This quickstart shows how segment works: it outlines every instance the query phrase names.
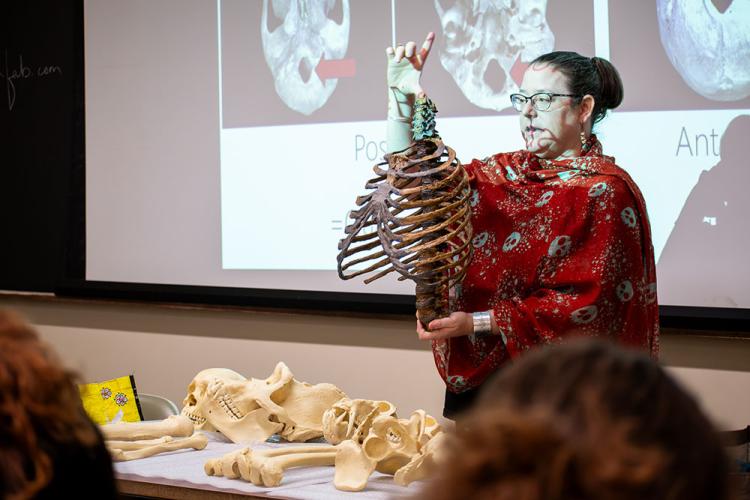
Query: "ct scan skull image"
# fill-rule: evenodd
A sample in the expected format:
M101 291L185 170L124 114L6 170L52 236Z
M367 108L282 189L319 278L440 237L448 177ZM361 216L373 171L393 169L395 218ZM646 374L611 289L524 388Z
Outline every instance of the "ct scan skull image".
M511 76L511 71L517 62L528 63L539 55L553 50L555 38L546 20L547 0L455 0L452 5L444 0L435 0L435 7L441 21L444 43L440 51L440 59L443 66L453 78L468 100L479 107L499 111L510 107L509 95L519 90L517 84Z
M305 115L310 115L325 104L336 88L337 79L333 78L321 80L315 69L322 60L341 59L346 53L349 41L350 17L349 0L271 0L272 17L282 22L273 31L269 30L269 0L263 0L261 24L261 33L264 56L274 78L275 89L278 95L289 108ZM341 24L330 18L337 1L341 2L343 14Z
M718 8L712 0L657 0L657 11L661 41L671 62L688 86L701 95L709 99L719 101L732 101L742 99L750 95L750 6L749 0L734 0L724 9Z

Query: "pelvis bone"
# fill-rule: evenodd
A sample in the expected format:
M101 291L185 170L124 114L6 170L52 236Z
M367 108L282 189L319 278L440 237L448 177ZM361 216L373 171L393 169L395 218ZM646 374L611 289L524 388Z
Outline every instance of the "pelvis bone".
M323 414L323 437L330 443L335 445L349 439L361 444L369 432L374 419L380 415L395 416L396 409L394 405L387 401L377 401L361 399L354 399L342 398Z
M401 486L408 486L411 482L427 477L435 465L440 459L444 434L435 419L421 410L417 410L407 419L399 419L393 416L381 415L375 418L367 436L361 445L352 440L345 441L338 445L334 483L337 489L345 491L360 491L366 487L369 477L374 470L387 474L394 475L394 481Z
M322 414L346 394L331 384L326 383L313 385L295 380L292 373L284 363L280 362L270 376L263 380L251 378L247 379L233 371L225 369L210 369L199 372L189 386L182 413L193 421L200 430L217 430L235 442L263 441L273 434L279 434L288 441L304 441L322 436Z
M336 429L336 440L345 433L352 435L334 446L305 446L267 450L253 450L246 448L230 453L221 458L209 460L204 467L206 474L244 479L258 486L278 486L283 479L284 470L294 467L335 465L334 486L343 491L359 491L365 488L369 478L374 470L393 475L396 483L405 486L416 480L425 478L441 459L445 434L441 430L435 419L420 410L414 412L410 419L396 419L393 406L377 403L388 403L363 400L344 400L327 413L327 427ZM358 439L364 427L368 427L365 438L360 443ZM360 426L354 425L348 426L348 422L360 422ZM344 414L348 414L348 419L339 418Z

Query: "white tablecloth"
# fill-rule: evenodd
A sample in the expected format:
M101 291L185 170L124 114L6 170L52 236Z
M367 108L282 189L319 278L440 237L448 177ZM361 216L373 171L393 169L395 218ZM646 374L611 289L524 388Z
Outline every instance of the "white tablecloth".
M345 492L337 490L333 485L334 467L309 467L287 469L280 486L272 488L258 487L241 479L233 479L205 475L204 464L207 460L220 457L230 452L247 446L229 442L222 436L216 433L206 433L210 442L204 450L184 450L166 453L143 459L115 463L115 471L119 479L138 481L226 492L238 494L247 493L275 498L298 499L329 499L333 498L362 499L382 499L407 496L412 496L418 492L421 485L415 482L407 488L396 485L391 476L375 472L370 477L366 489L360 492ZM280 444L262 443L250 446L254 449L293 447L299 446L304 443L286 443Z

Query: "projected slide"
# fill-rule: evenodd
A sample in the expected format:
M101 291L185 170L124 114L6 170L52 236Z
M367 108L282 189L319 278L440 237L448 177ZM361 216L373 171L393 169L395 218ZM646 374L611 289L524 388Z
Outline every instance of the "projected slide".
M747 120L750 113L750 98L747 91L750 68L750 18L747 1L670 1L624 3L610 1L610 56L621 74L626 90L622 107L602 124L605 148L635 179L645 194L652 228L658 275L659 299L662 304L728 307L750 307L750 268L743 261L740 241L750 229L750 224L736 198L748 179L747 162L738 151L743 129L747 138Z
M369 2L338 0L248 2L239 0L221 0L221 57L220 67L221 83L222 259L223 269L334 270L338 242L347 223L347 212L385 150L385 47L402 33L411 38L423 37L430 29L439 33L424 83L440 107L440 132L465 153L464 160L502 150L523 147L508 96L517 89L528 62L554 48L555 38L547 19L566 26L566 16L592 21L592 5L548 9L546 0L526 2L420 1L398 1L395 13L385 1L377 9ZM561 41L593 50L594 22L587 22L588 29L561 29Z
M606 151L634 178L646 197L657 265L660 304L750 308L750 266L744 257L750 244L750 221L746 207L750 186L746 147L750 133L750 0L662 0L630 2L606 0L172 0L127 2L85 0L87 234L86 275L90 280L351 292L413 294L412 285L383 279L370 285L337 279L336 256L350 209L385 152L385 47L391 43L422 39L429 30L438 35L421 83L439 107L437 129L462 162L524 147L508 96L517 90L529 61L550 50L569 50L610 59L620 72L626 93L622 105L595 128Z
M435 7L439 16L444 41L440 56L441 65L453 78L458 86L469 101L482 108L500 111L510 107L509 95L518 91L518 85L529 62L538 56L553 50L555 39L546 18L547 0L539 0L520 2L510 2L480 3L469 0L458 1L446 9L439 0L435 0ZM495 66L496 72L490 72L491 65Z
M744 1L726 2L675 0L658 0L657 7L661 40L669 59L686 83L695 91L706 98L718 101L737 101L750 95L750 31L748 27L750 20L750 2Z
M343 60L348 45L350 20L348 0L340 0L342 7L342 19L338 23L330 18L333 2L299 2L295 0L263 0L261 30L264 56L273 76L276 93L288 107L303 114L308 115L321 108L336 89L337 77L353 72L354 64L353 60ZM271 31L269 25L269 16L279 20L280 24Z

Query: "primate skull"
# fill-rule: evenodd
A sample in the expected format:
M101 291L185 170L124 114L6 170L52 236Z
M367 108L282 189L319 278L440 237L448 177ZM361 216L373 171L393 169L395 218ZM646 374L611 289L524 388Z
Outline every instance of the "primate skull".
M189 385L182 414L189 417L201 430L217 430L235 442L262 441L277 433L289 441L302 441L322 436L322 415L333 403L346 395L332 384L311 385L294 380L292 372L281 361L267 379L247 379L231 370L223 369L210 369L201 371Z
M224 380L228 382L245 382L246 378L233 370L222 368L212 368L203 370L196 375L189 385L187 395L184 399L181 414L189 418L193 423L196 430L217 431L207 420L203 413L202 406L207 396L209 384L215 380Z
M719 9L713 0L657 0L657 13L662 44L672 64L688 86L705 98L717 101L735 101L750 96L750 67L748 63L750 56L750 2L734 0L724 9Z
M289 108L305 115L309 115L323 106L335 90L337 83L336 79L321 80L316 70L321 60L342 59L346 53L348 46L350 21L349 0L271 0L272 11L271 16L283 22L273 30L269 30L269 0L263 0L261 32L264 55L273 76L277 94ZM337 2L341 2L343 14L340 24L329 17Z
M553 50L555 37L546 21L547 0L433 0L442 26L444 44L440 53L441 63L470 102L482 108L500 111L510 106L509 96L519 89L512 76L514 66L524 66L538 56Z

